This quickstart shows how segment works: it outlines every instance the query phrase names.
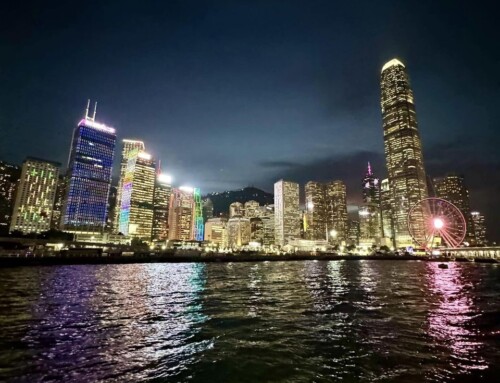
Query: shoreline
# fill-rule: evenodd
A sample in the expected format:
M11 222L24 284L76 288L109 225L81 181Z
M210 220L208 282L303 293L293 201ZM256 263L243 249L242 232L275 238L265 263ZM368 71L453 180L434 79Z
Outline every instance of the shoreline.
M498 263L498 260L483 258L470 259L464 258L451 259L445 258L430 258L421 256L369 255L364 256L358 255L314 254L262 255L255 254L233 255L224 254L202 255L183 255L161 254L159 255L108 256L80 256L62 257L58 256L42 257L0 257L0 267L45 266L74 265L125 264L144 263L208 263L219 262L223 263L236 262L269 262L292 261L305 261L309 260L322 261L335 261L344 260L351 261L370 260L393 261L417 261L440 262L465 262L488 263Z

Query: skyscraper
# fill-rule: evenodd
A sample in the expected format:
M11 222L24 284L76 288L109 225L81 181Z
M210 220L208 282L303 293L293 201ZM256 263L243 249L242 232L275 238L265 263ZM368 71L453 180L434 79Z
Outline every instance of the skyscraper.
M128 161L122 185L119 228L120 232L126 235L146 241L150 241L152 236L153 218L153 205L156 174L155 164L151 154L136 149L128 152Z
M444 177L434 179L434 188L436 192L436 196L450 202L458 208L464 216L466 223L466 231L465 242L474 243L474 229L472 219L470 206L469 193L464 181L464 177L454 174L449 174Z
M244 211L245 217L249 218L253 218L258 216L259 204L256 200L251 200L244 203Z
M481 246L486 245L486 234L485 217L481 213L477 211L472 211L471 214L473 222L474 234L475 240L475 244Z
M162 241L168 239L168 215L170 199L172 188L171 184L172 180L170 176L165 174L159 174L156 179L156 183L154 192L153 213L153 220L152 239Z
M119 225L120 211L122 196L121 198L122 193L123 183L125 178L125 174L127 167L130 152L137 149L139 151L145 151L145 146L143 141L128 139L122 139L122 147L120 163L120 176L117 190L116 201L116 206L114 214L114 231L119 232Z
M279 246L285 246L291 239L300 237L300 220L299 197L299 184L288 181L280 180L274 184L275 232L275 244Z
M397 59L393 59L384 65L381 72L381 106L383 122L384 140L386 163L388 171L389 187L392 195L394 232L397 247L408 245L412 243L407 224L407 215L410 208L428 195L421 143L416 116L413 94L404 64ZM418 231L424 232L423 215L417 212L415 225Z
M319 182L309 181L305 186L305 198L306 216L305 233L306 239L313 240L322 240L326 239L327 208L326 207L326 192L325 185Z
M378 244L382 236L381 220L380 213L380 188L379 179L374 176L370 163L368 163L367 170L362 182L362 192L364 204L360 207L359 212L360 240L361 243L366 245L371 244Z
M63 175L59 175L57 184L57 188L54 200L54 204L52 212L51 225L51 229L59 230L61 222L61 215L63 206L64 198L66 194L66 184L67 180Z
M331 241L346 241L348 234L348 218L347 211L346 188L345 184L341 181L333 181L326 183L325 196L327 216L326 222L328 235L328 239Z
M8 233L10 226L15 200L17 185L20 175L20 167L0 161L0 234L5 235Z
M195 212L194 189L190 187L181 187L172 189L169 207L169 229L168 238L171 240L192 240L196 237L194 231L195 225Z
M95 121L95 109L93 117L88 117L88 105L85 118L80 121L74 130L68 164L67 183L67 191L63 205L62 222L62 228L67 231L77 232L102 233L106 224L108 197L111 181L111 176L116 138L115 129Z
M389 186L389 180L384 178L381 182L381 188L380 192L381 200L381 209L382 231L382 237L388 239L392 246L395 246L394 239L393 225L392 202L392 195Z
M16 197L10 228L10 231L20 231L24 233L48 231L50 229L52 213L57 186L60 164L55 162L47 161L31 157L28 157L23 163L19 187Z

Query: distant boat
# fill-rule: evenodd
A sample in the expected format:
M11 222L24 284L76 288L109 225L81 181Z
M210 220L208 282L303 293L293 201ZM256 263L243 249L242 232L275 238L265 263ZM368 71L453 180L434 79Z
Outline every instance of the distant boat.
M439 268L444 269L448 269L448 265L443 263L442 263L438 265Z

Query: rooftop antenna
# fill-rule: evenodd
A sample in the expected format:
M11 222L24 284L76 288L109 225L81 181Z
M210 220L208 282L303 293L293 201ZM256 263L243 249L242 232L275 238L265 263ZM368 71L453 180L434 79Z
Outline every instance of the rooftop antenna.
M158 167L157 174L160 175L161 173L161 159L158 159Z
M92 121L95 121L96 112L97 104L97 100L95 103L93 117L92 116Z
M90 104L90 99L88 99L86 110L85 114L85 118L87 121L88 117L89 110Z

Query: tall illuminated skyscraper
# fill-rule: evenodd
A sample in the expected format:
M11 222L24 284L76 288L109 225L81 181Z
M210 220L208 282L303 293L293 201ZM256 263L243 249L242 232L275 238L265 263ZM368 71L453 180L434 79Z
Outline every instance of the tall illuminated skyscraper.
M348 218L347 211L346 188L344 182L336 180L326 183L325 188L325 197L327 213L326 223L327 225L328 239L341 242L346 240L348 236ZM333 230L334 235L331 234Z
M403 63L396 59L392 59L384 65L381 72L381 106L383 122L384 140L386 163L388 171L389 187L392 194L394 231L397 247L411 244L412 240L408 230L407 215L410 208L428 195L421 143L416 116L413 94L406 69ZM416 214L415 226L424 234L424 227L423 216Z
M11 220L16 194L16 190L20 175L20 170L19 166L13 165L0 161L0 235L6 235L9 231Z
M119 232L119 225L120 211L122 196L122 189L128 162L128 157L130 152L136 149L139 151L145 151L145 146L143 141L128 139L122 139L122 147L120 165L120 176L117 191L116 202L116 206L113 219L114 225L114 231Z
M434 187L436 192L436 196L450 202L458 208L464 216L466 223L466 234L465 241L470 243L474 242L474 230L470 206L469 193L464 181L464 177L454 174L450 174L442 178L434 178Z
M23 162L19 187L16 198L10 227L10 231L20 231L24 233L48 231L50 228L53 208L57 187L60 164L31 157L29 157Z
M299 206L299 184L288 181L280 180L274 184L274 200L275 232L275 244L279 246L284 246L292 239L300 237L300 220L301 214Z
M471 214L473 222L475 242L476 245L482 246L486 244L486 230L485 219L484 215L477 211L472 211Z
M162 241L168 239L168 216L170 197L172 190L171 181L172 183L172 178L166 174L159 174L157 177L155 186L153 207L154 211L153 222L153 230L152 239Z
M62 228L67 231L97 233L103 232L106 224L108 199L116 138L115 129L95 121L95 108L93 117L88 117L89 108L87 104L85 118L80 121L74 130L68 164L67 183L67 191L63 205L62 222Z
M305 186L305 197L306 217L305 230L306 238L310 240L325 240L326 236L327 210L326 205L325 184L313 181L309 181Z
M178 188L174 188L170 197L169 212L169 229L168 238L171 240L194 240L195 236L195 210L194 189L190 187L182 187Z
M123 180L121 198L119 231L123 234L146 241L151 241L153 222L153 206L156 175L155 164L151 154L136 149L129 152L127 166Z
M382 236L388 240L393 247L395 245L394 240L393 220L392 207L392 194L389 187L389 180L384 178L381 182L380 197L381 200L380 205L382 225Z
M362 191L364 204L360 207L359 212L360 238L360 243L366 245L379 243L382 236L381 220L380 213L380 188L379 179L374 176L370 163L368 163L368 167L362 182Z
M248 245L251 240L251 224L250 219L245 217L239 216L232 216L228 221L227 225L228 247L233 248L238 248L242 246Z

